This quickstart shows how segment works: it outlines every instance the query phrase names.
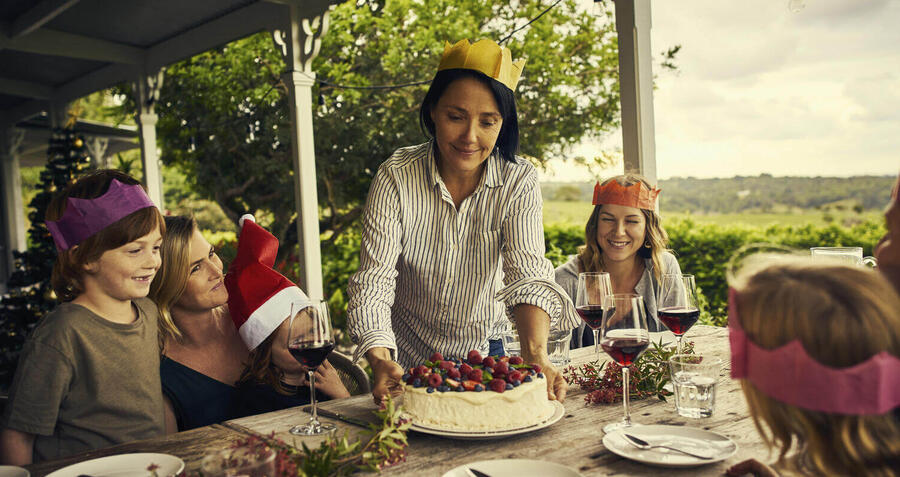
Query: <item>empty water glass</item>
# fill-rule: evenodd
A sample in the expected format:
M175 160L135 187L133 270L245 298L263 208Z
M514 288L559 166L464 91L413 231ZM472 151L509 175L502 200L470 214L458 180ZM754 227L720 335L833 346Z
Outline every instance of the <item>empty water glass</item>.
M722 359L708 356L679 354L669 358L669 364L670 376L673 384L676 409L678 414L685 417L697 418L710 417L714 411L716 392L716 386L722 364Z
M873 267L877 266L877 261L874 257L868 256L864 257L862 247L812 247L810 249L813 260L827 260L843 262L852 265Z
M517 330L513 329L502 334L502 340L504 351L507 356L521 356L521 347Z
M571 330L562 330L554 329L550 331L547 348L550 362L557 368L561 368L569 364L571 360L569 356L571 335Z

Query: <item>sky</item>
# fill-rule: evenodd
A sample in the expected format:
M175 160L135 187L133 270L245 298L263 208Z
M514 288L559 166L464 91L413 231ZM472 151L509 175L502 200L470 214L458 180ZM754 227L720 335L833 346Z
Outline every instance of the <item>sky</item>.
M657 174L660 179L675 177L730 177L735 175L818 176L890 175L900 173L900 0L653 0L652 5L651 50L654 54L654 104ZM553 160L542 181L591 181L589 173L563 161ZM621 151L621 131L616 131L602 143L582 143L571 153L592 157L603 151ZM659 53L677 44L683 47L676 57L677 73L659 69ZM621 161L602 175L622 173Z

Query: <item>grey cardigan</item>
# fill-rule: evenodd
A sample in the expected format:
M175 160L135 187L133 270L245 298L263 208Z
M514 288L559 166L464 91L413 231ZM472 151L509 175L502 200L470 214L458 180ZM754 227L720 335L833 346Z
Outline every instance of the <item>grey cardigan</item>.
M653 273L653 262L649 259L644 259L645 269L635 288L635 293L642 295L648 316L648 330L652 332L667 330L665 326L658 322L656 315L657 309L656 300L659 284ZM567 262L555 269L555 280L569 295L574 304L576 298L576 292L578 277L577 257L572 254ZM681 269L675 256L669 252L663 252L662 259L664 273L681 273ZM582 347L582 338L586 325L582 322L573 337L572 348Z

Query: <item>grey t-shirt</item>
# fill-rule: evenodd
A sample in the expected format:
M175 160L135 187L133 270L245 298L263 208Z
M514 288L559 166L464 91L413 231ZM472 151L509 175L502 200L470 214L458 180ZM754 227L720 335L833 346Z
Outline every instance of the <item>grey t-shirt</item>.
M665 326L658 322L656 300L659 284L654 275L652 259L644 259L645 269L633 292L642 296L647 313L648 328L651 332L666 330ZM572 255L567 262L555 269L555 280L569 295L574 304L576 299L577 285L579 271L577 256ZM662 257L663 273L681 273L681 269L675 256L669 252L663 252ZM581 339L586 326L583 322L574 334L572 348L582 347Z
M3 425L8 428L35 435L33 462L61 458L75 453L165 434L164 408L159 371L159 350L157 338L158 310L151 300L143 298L134 301L138 311L138 318L130 324L113 323L76 304L64 303L43 317L24 346L11 388L9 401L4 411Z

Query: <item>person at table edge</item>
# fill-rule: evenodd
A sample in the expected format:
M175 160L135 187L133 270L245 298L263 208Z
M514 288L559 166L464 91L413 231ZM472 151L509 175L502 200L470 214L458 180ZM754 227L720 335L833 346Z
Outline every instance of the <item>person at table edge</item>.
M471 44L466 40L446 45L438 70L420 107L420 123L431 139L423 144L399 149L378 168L368 195L364 216L359 271L349 280L348 324L352 339L358 345L353 359L367 358L374 372L373 395L377 403L388 394L400 394L403 369L428 359L434 351L446 357L465 357L473 348L485 355L502 351L501 337L514 319L520 338L524 360L542 365L548 378L549 398L564 400L566 385L558 371L550 364L546 350L549 328L566 315L551 290L536 283L519 287L501 303L493 298L500 285L500 266L505 284L532 278L553 281L553 265L545 258L541 196L535 168L517 155L518 129L514 92L525 60L512 61L510 51L487 39ZM577 315L574 322L563 324L568 330L577 326Z

